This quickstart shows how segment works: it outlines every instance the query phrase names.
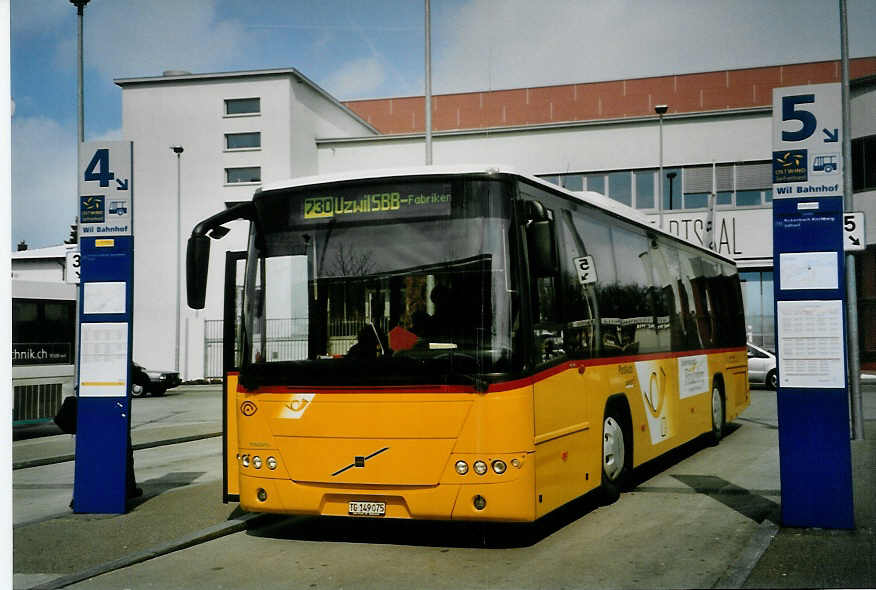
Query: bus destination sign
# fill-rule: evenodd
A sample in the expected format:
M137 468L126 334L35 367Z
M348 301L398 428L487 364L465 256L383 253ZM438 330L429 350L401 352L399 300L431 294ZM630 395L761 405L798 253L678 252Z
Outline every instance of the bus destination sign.
M451 215L451 193L449 185L439 185L429 184L398 187L403 190L373 190L373 187L363 187L357 190L342 190L326 195L306 197L302 202L301 216L305 221L334 219L343 220L369 220L403 218L418 218Z

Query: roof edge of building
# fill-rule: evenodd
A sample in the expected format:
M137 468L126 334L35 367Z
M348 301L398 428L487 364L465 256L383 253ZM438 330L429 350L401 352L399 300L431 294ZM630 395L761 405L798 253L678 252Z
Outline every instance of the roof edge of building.
M840 63L839 59L795 62L746 67L709 70L700 70L688 72L661 74L650 76L635 76L627 78L595 79L595 80L566 82L554 84L545 84L534 86L528 86L492 88L468 91L456 91L433 94L433 97L444 97L528 90L536 90L570 86L585 86L591 84L604 84L689 76L698 76L708 74L716 74L762 70L772 68L779 68L832 63ZM411 94L413 95L373 97L344 100L343 103L356 103L377 102L390 100L423 99L424 94ZM876 55L849 58L849 62L874 59Z
M660 118L656 115L580 120L522 125L444 130L431 132L433 137L478 135L539 131L546 131L579 127L622 125L654 121ZM745 108L671 113L663 116L664 121L714 117L741 116L772 113L772 106L758 106ZM384 141L414 139L422 139L425 135L424 131L407 133L383 134L372 136L321 138L314 139L317 145L329 144L352 143L371 141Z
M273 69L249 70L225 72L199 73L189 73L174 75L164 75L144 77L124 78L115 78L114 83L122 88L142 84L157 84L166 83L226 79L252 77L290 76L296 80L308 85L317 93L361 124L376 134L380 132L361 116L305 75L295 68L275 68Z

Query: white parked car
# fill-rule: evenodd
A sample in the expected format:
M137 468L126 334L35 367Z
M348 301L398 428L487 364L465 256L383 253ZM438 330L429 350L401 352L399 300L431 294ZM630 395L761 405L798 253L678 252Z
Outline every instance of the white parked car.
M778 376L776 368L776 358L774 353L770 351L748 342L747 347L749 382L753 384L762 384L773 390L777 389L778 381Z

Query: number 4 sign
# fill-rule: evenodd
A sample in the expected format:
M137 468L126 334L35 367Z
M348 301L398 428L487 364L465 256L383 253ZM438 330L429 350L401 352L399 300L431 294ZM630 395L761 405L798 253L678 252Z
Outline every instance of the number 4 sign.
M79 173L79 236L84 237L132 236L132 220L131 216L133 187L130 181L132 166L132 142L128 141L85 142L80 150Z

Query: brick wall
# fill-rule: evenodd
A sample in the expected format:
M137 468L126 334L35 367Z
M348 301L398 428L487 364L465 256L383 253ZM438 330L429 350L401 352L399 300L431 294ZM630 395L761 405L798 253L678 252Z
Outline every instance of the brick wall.
M770 105L774 87L835 82L841 81L840 61L809 63L603 82L441 95L432 96L432 130L471 129L653 115L653 105L669 104L671 113L722 110ZM384 134L422 132L424 128L424 96L350 101L344 103ZM876 56L850 60L850 79L876 74Z

